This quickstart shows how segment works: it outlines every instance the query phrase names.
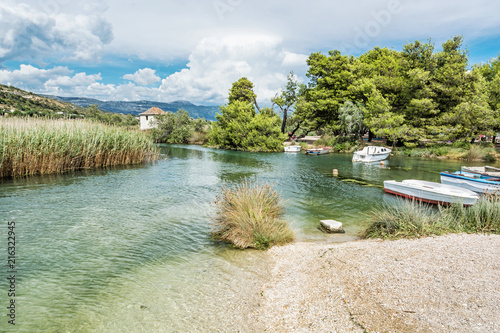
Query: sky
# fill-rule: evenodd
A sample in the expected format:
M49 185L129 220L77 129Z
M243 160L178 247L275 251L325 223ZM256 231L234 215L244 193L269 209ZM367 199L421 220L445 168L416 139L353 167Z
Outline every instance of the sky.
M286 84L286 77L292 70L301 82L307 83L307 58L311 53L338 50L345 54L357 56L377 46L401 51L405 44L418 40L426 42L430 39L438 51L443 42L457 35L464 36L464 48L468 49L470 65L484 63L500 55L500 0L358 0L145 0L0 0L0 83L13 86L36 93L123 101L146 100L165 102L183 100L202 105L221 105L226 103L231 84L243 76L252 81L260 103L265 104Z

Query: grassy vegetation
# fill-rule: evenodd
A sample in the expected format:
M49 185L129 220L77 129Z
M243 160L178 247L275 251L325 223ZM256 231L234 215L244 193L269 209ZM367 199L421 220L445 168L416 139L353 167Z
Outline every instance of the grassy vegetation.
M455 159L460 160L494 162L498 160L498 155L493 144L486 142L482 142L473 144L463 141L457 141L450 145L444 144L438 144L426 147L410 148L399 147L393 150L394 155L415 157L438 158Z
M451 233L500 233L500 196L484 196L474 205L469 207L465 207L459 204L455 204L448 207L440 207L436 209L428 205L423 203L400 199L398 204L394 206L386 204L376 208L372 211L369 225L361 234L361 238L375 238L392 239L421 237Z
M0 177L15 177L28 175L58 173L81 169L140 163L157 157L157 149L151 141L144 133L84 120L52 120L37 118L0 117Z
M234 188L223 188L221 195L216 201L217 214L214 220L213 225L212 235L214 239L231 244L238 248L246 248L267 249L272 246L291 242L294 238L293 232L282 218L284 214L284 208L281 202L280 197L269 184L260 185L244 180Z
M332 147L332 151L338 153L351 153L357 150L360 145L356 141L356 140L351 137L335 136L324 135L318 140L314 142L314 146L328 146Z

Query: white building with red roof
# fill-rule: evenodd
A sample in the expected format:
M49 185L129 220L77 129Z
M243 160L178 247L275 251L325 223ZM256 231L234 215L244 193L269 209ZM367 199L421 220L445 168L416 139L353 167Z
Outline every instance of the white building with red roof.
M144 112L139 114L140 118L140 126L141 130L144 130L153 128L157 126L157 124L155 124L154 117L156 115L163 114L167 113L166 112L157 107L153 107Z

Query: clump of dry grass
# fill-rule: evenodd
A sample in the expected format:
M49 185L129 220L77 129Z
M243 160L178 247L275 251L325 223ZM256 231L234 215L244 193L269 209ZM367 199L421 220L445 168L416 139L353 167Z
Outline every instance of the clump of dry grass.
M373 209L369 220L369 224L360 236L364 238L376 238L391 239L423 237L451 233L500 233L500 195L483 195L473 206L464 206L458 202L446 207L439 206L437 210L424 203L400 199L397 205L383 204Z
M463 158L466 160L471 160L469 161L475 160L479 160L483 159L484 155L483 149L478 145L471 145L470 149L464 154Z
M84 120L75 120L28 118L8 118L0 117L0 177L14 177L39 174L61 173L75 170L129 164L134 164L157 158L157 149L148 137L143 133Z
M248 248L267 249L274 245L284 244L293 241L294 237L293 231L289 227L286 221L283 220L284 210L280 197L276 191L268 184L258 185L245 179L234 188L230 188L226 187L222 188L220 197L218 197L215 203L217 211L213 224L212 234L213 238L233 245L238 248Z

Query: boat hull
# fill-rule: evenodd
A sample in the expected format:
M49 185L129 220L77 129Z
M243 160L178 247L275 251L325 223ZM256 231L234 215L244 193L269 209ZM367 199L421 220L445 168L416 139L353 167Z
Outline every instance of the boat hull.
M500 181L493 181L494 178L468 173L457 173L459 174L444 172L440 172L441 179L441 183L456 186L473 191L477 193L484 194L500 194Z
M393 180L384 181L384 188L385 192L402 197L427 203L441 205L449 205L453 203L460 203L466 206L475 204L479 197L479 195L471 191L459 187L432 182L417 180L405 180L401 182L397 182Z

